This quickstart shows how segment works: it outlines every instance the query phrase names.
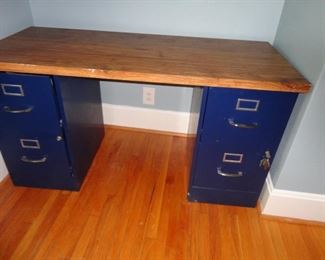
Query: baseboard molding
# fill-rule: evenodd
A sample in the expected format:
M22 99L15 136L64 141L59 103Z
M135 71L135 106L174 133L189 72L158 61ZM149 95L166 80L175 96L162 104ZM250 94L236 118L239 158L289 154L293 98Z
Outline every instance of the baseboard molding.
M141 133L145 133L161 135L174 136L188 138L195 138L196 136L196 134L189 134L170 132L166 131L162 131L151 129L137 128L133 127L129 127L113 125L104 125L106 130L109 131L112 129L119 130L131 131Z
M270 175L268 175L263 189L260 197L260 201L261 213L268 216L277 216L281 217L297 219L313 221L321 222L325 222L325 195L291 191L283 190L278 189L274 188Z
M198 115L187 112L181 112L162 110L119 105L115 105L103 103L102 108L103 106L104 125L112 125L125 127L136 128L160 131L170 132L184 134L194 134L196 130L195 126L190 125L190 118ZM195 122L197 120L191 120L191 121Z

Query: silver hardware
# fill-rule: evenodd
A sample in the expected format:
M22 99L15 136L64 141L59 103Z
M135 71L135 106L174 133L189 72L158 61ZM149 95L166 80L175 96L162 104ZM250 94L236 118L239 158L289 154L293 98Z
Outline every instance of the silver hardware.
M21 161L28 163L44 163L47 159L47 157L45 156L42 158L37 160L29 159L28 160L27 156L22 156L21 159Z
M222 162L235 163L242 163L243 155L244 154L228 153L224 153Z
M263 168L265 172L268 172L270 169L271 165L270 161L271 157L271 155L270 151L266 150L268 151L265 151L265 155L263 157L260 161L259 166Z
M39 140L35 139L20 139L20 141L22 148L36 149L40 149L40 145Z
M10 84L1 84L2 91L4 95L15 96L24 96L24 93L22 85ZM16 88L18 89L17 92L11 92L6 89L7 87L10 88Z
M57 136L56 139L58 141L62 141L63 140L62 136Z
M5 112L10 113L16 113L14 114L23 113L28 113L32 111L33 110L33 106L31 106L27 108L19 110L16 110L12 109L8 106L4 106L3 109Z
M259 103L260 105L260 100L246 99L239 98L237 99L236 110L243 111L249 111L254 112L258 111ZM255 104L255 107L245 107L244 103L251 103Z
M235 119L229 118L228 121L229 125L230 125L237 128L243 128L250 129L255 128L259 125L257 123L247 124L241 123L237 123L233 120Z
M222 172L221 168L219 166L217 169L217 174L218 174L225 177L241 177L243 176L243 172L241 171L236 172L238 173L230 173Z
M271 158L271 154L270 151L266 150L268 151L265 151L265 157L269 159Z

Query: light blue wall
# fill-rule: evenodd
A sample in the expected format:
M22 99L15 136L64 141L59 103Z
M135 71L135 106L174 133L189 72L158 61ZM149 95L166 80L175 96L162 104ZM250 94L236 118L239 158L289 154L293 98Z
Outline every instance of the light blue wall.
M293 0L286 0L281 17L275 40L274 45L290 62L298 68L311 83L315 84L319 76L325 60L324 34L325 26L324 0L301 0L297 1Z
M29 26L33 25L33 22L30 8L28 0L0 0L0 39L8 36L11 34L21 30Z
M197 36L255 40L273 41L279 20L284 0L274 0L270 1L256 0L219 1L193 0L160 1L156 0L111 1L97 0L92 1L88 0L30 0L31 7L35 25L40 26L72 28L79 28L112 31L139 32L144 33ZM126 83L102 82L102 98L104 102L123 105L142 106L142 93L141 85L130 84ZM157 105L153 108L180 111L190 111L190 107L192 92L191 88L167 88L156 86L156 99Z
M103 99L103 102L111 104L122 105L141 107L152 108L152 105L142 105L142 95L141 86L143 86L155 88L155 93L156 97L155 104L154 108L158 109L189 112L191 103L192 93L192 88L166 86L162 86L164 87L148 84L142 84L128 83L112 82L103 81L101 84L101 91Z
M31 12L29 5L28 0L0 0L0 39L2 39L33 24ZM8 172L5 165L0 150L0 182Z
M244 39L264 40L272 42L274 38L284 1L242 0L231 1L181 0L170 1L152 0L115 1L95 0L30 0L31 7L35 25L72 28L85 28L90 29L148 33L199 36Z
M325 112L325 9L325 0L304 0L298 1L286 0L275 40L274 45L313 85L312 91L308 94L300 96L298 100L281 143L280 147L271 170L271 176L276 188L295 191L325 194Z

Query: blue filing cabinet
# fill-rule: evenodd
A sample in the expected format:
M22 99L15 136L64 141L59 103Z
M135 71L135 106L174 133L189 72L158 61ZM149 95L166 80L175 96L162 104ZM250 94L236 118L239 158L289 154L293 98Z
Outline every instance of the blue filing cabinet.
M79 78L43 76L36 75L0 73L0 147L12 180L15 185L58 189L79 190L89 167L103 137L104 133L101 105L99 82L95 80Z
M201 98L201 105L197 136L192 165L192 171L188 196L189 200L254 207L256 203L271 165L293 107L297 97L296 93L232 89L228 88L204 88Z

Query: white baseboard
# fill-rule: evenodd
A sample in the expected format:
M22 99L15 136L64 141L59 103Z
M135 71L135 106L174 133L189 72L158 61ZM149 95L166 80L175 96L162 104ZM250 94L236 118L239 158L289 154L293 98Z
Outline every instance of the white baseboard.
M8 171L3 159L1 152L0 153L0 182L8 175Z
M172 132L186 134L194 134L196 131L196 125L190 125L190 121L195 123L198 120L190 120L191 117L198 117L198 115L187 112L181 112L162 110L119 105L115 105L104 103L102 105L103 108L104 124L109 125L114 125L128 127L139 128L162 131Z
M282 190L274 188L270 175L268 175L263 189L260 198L260 204L263 215L267 215L285 217L299 219L322 222L325 222L325 195L292 191Z

